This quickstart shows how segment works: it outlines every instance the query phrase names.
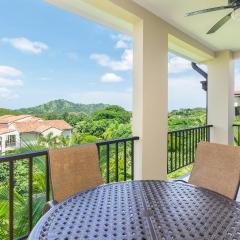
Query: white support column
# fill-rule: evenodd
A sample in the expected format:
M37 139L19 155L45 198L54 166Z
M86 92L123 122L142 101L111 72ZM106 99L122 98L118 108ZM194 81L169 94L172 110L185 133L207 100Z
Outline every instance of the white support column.
M135 179L166 179L167 175L167 135L168 125L167 121L168 107L168 33L155 22L144 20L135 25L134 30L134 62L133 69L134 73L133 102L133 134L140 137L140 141L136 142L135 153Z
M211 141L217 143L228 144L232 144L233 140L233 126L232 128L234 113L234 105L233 101L234 89L234 65L232 53L229 51L225 51L217 53L216 58L208 63L208 73L209 77L208 82L208 123L213 125L214 127L211 132Z

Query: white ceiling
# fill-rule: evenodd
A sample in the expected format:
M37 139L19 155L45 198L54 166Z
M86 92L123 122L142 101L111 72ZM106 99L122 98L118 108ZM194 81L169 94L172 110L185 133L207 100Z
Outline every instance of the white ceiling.
M207 35L206 33L214 24L224 16L228 14L232 10L225 10L216 12L208 13L190 17L185 17L185 14L192 11L219 6L227 4L227 0L133 0L137 3L160 17L184 32L188 34L210 48L215 51L225 50L228 49L234 51L240 51L240 21L232 20L232 19L228 22L219 30L215 34Z

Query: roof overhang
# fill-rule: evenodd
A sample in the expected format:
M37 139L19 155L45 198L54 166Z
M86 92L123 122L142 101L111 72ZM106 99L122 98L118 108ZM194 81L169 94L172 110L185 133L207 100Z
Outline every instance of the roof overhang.
M199 42L213 51L216 52L228 50L234 53L233 54L234 58L240 58L240 40L240 22L236 20L231 19L221 28L213 34L206 34L210 28L222 18L233 11L233 9L228 9L201 14L189 17L186 17L186 13L202 9L228 5L228 0L203 0L199 1L187 0L170 0L132 0L159 17L181 31L187 34Z
M64 9L71 12L84 17L95 21L108 27L113 28L126 34L133 34L134 26L137 22L144 20L144 18L150 16L155 18L162 22L167 29L169 34L169 50L193 61L198 62L204 62L212 59L216 56L213 50L197 40L190 35L180 30L154 14L132 1L106 0L87 0L45 0L48 2Z

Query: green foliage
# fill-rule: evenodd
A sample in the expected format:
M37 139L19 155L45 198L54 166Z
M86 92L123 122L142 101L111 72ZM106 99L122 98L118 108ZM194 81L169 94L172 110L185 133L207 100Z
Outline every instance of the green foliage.
M107 128L103 134L103 138L106 139L115 139L127 137L131 136L132 132L131 128L131 124L130 123L124 124L113 123Z
M109 119L114 120L119 123L126 123L130 121L131 117L131 113L127 111L123 108L119 106L109 106L111 107L107 107L101 110L96 111L93 115L93 120L96 121L104 119Z
M99 139L95 136L88 134L84 133L74 132L72 135L71 139L72 141L72 145L81 144L89 143L93 142L97 142Z
M0 108L0 116L7 115L16 115L21 114L19 112L8 109L2 108Z
M91 119L87 121L80 121L76 126L76 130L81 133L87 134L95 136L99 138L102 138L104 133L109 126L114 122L115 122L115 120L111 120L107 119L95 120Z
M60 136L55 136L51 133L46 136L40 136L36 145L27 145L23 148L8 152L6 154L30 152L40 150L47 148L64 147L110 139L114 139L132 136L131 123L131 113L118 106L110 106L102 104L94 104L88 105L80 104L76 104L63 100L56 100L33 108L21 109L21 113L26 113L41 117L45 119L63 119L74 127L70 137ZM14 195L15 199L14 208L14 214L15 220L14 224L15 236L19 236L28 231L28 160L15 161L14 168L14 177L15 182ZM41 216L45 200L45 158L34 158L33 169L33 219L35 224ZM205 110L200 108L194 109L182 109L170 112L168 118L169 126L169 130L174 130L198 126L205 124ZM7 162L0 164L0 239L8 239L8 216L9 212L8 197L8 187L9 167ZM131 179L131 148L130 143L126 144L126 157L124 154L124 144L118 144L118 165L116 165L116 145L110 145L110 181L115 181L117 171L119 175L118 181L123 181L125 164L124 160L126 158L127 180ZM106 148L102 147L100 150L100 165L103 181L106 181L107 162L106 161ZM186 172L191 170L191 166L189 166L170 174L168 178L175 178ZM8 110L0 109L0 115L18 113ZM172 148L167 150L170 152L176 150L174 144Z
M28 232L28 205L29 207L28 198L28 160L20 160L14 162L14 234L16 238ZM46 173L45 165L45 161L46 161L44 157L34 157L33 160L33 224L35 225L41 216L43 207L45 203L45 171ZM2 163L0 166L0 219L0 239L8 239L9 213L9 181L8 183L9 175L9 168L8 163ZM19 149L15 150L15 153L20 153L28 151L28 152L40 150L43 148L38 145L29 145L24 148Z
M193 166L193 164L191 164L178 170L169 174L168 175L168 179L171 180L178 178L178 177L183 175L191 171Z
M182 129L204 125L206 124L206 110L203 108L197 108L193 109L186 109L174 110L168 114L168 121L169 131L173 130L177 130Z
M90 114L100 109L102 109L108 106L108 105L100 103L101 104L83 104L73 103L69 101L62 99L58 99L60 100L54 100L47 103L35 107L18 109L17 111L25 114L42 115L48 116L55 115L54 117L61 115L61 116L66 113L83 113Z

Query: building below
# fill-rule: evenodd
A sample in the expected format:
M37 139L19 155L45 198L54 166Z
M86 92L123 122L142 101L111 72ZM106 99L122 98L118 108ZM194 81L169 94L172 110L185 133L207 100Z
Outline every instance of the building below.
M16 116L12 115L5 115L0 117L0 153L3 153L7 151L26 146L27 145L36 143L39 136L46 136L51 133L55 136L61 136L59 135L67 136L71 136L72 126L63 120L44 120L40 118L35 117L31 115L20 115Z

